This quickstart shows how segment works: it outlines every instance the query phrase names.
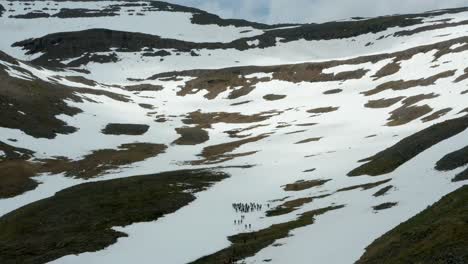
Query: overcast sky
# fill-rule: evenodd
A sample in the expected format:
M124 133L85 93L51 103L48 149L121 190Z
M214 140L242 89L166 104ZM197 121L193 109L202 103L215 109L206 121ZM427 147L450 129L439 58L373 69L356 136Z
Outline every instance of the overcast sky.
M419 12L437 9L455 7L468 6L468 0L165 0L169 2L196 7L219 15L225 18L241 18L253 21L268 23L279 23L294 22L298 23L313 22L323 22L359 16L367 17L400 13L406 13Z

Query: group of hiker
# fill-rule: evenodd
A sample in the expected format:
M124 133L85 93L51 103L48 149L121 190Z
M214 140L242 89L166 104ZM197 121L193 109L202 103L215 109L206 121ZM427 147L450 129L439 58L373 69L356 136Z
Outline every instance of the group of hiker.
M256 211L260 211L262 210L262 206L261 204L250 202L252 203L233 203L232 205L234 209L236 212L247 213Z
M237 225L244 225L245 230L246 229L251 229L253 225L249 224L244 224L245 217L244 213L245 214L257 211L261 211L263 206L262 205L262 204L250 202L251 203L233 203L232 206L236 213L240 213L242 214L240 219L238 220L234 220L234 224ZM266 205L269 207L269 204Z
M234 220L234 224L237 225L242 225L244 221L245 217L244 215L241 215L241 219L239 220ZM244 224L245 229L251 229L251 224Z

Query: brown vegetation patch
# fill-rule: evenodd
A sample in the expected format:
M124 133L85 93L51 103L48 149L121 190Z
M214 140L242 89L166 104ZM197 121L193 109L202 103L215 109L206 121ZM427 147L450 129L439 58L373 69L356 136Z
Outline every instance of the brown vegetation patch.
M429 86L435 84L436 81L443 78L447 78L453 76L457 70L450 70L448 71L442 72L432 76L426 78L422 78L417 80L413 80L403 81L405 80L390 81L379 85L375 88L361 93L367 96L373 95L382 92L386 90L393 90L395 91L408 89L413 87L422 86Z
M425 117L421 119L423 122L427 122L435 120L443 116L444 116L452 110L454 110L451 108L446 108L439 110L432 113L432 114Z
M251 136L251 134L245 135L240 135L245 132L250 131L257 128L262 127L269 126L266 124L256 124L258 125L254 125L244 128L233 129L225 132L226 133L232 138L244 138L250 136Z
M374 206L372 206L373 210L378 211L388 209L393 207L397 205L399 203L395 202L387 202Z
M69 81L79 83L90 86L96 86L97 82L94 81L86 78L82 76L67 76L63 78Z
M332 179L322 179L320 180L307 180L309 181L304 180L300 180L293 183L282 186L285 191L301 191L312 188L324 185L326 183Z
M249 94L259 82L266 82L270 80L270 78L245 78L245 76L222 70L215 70L212 72L207 72L198 76L198 77L187 82L177 93L177 95L182 96L190 94L195 94L205 89L208 93L204 95L205 98L210 99L214 99L221 93L230 90L229 99L235 99ZM235 89L233 87L241 87Z
M266 214L267 217L277 216L287 214L292 212L296 210L305 204L310 203L314 200L317 199L324 198L330 196L330 194L325 194L327 195L323 195L312 197L308 197L300 198L284 202L284 203L274 208L267 211Z
M153 110L155 107L151 104L140 103L139 105L138 103L139 106L146 109Z
M373 80L375 80L388 76L392 75L400 71L401 67L399 62L392 61L392 62L384 66L375 73L372 77L376 78Z
M385 195L388 191L394 187L393 185L388 185L390 186L386 186L382 188L372 195L375 197L379 197Z
M321 139L323 138L321 137L313 137L315 138L310 138L296 142L295 144L302 144L312 142L316 142L320 140Z
M106 149L94 151L79 160L71 160L64 158L60 158L36 160L30 160L32 153L26 156L9 158L0 160L0 198L6 198L15 196L36 188L38 183L31 178L41 173L54 173L52 174L64 173L65 176L82 178L86 179L96 177L107 171L152 157L164 152L166 148L166 145L145 143L122 144L118 149Z
M143 124L124 124L114 123L110 123L106 125L106 127L101 131L103 134L110 135L141 135L145 134L148 130L150 126Z
M285 133L285 135L289 135L294 134L306 132L308 130L296 130L298 131L294 131Z
M0 127L4 127L14 129L18 129L33 137L50 139L55 138L57 134L68 134L76 132L77 128L68 125L62 120L56 117L61 114L71 116L73 116L83 111L78 108L70 106L65 102L67 100L76 103L83 103L85 100L93 102L82 95L86 94L103 95L115 100L124 101L128 101L128 98L108 91L84 88L71 87L49 82L34 78L32 73L15 65L17 64L16 60L5 54L0 51L0 56L1 60L14 62L12 67L19 71L27 76L31 76L31 80L26 80L12 77L6 72L6 67L0 64L0 106Z
M353 190L357 189L366 190L374 188L389 182L392 179L388 179L386 180L378 181L376 182L352 186L343 188L337 190L337 192L341 192Z
M76 161L65 159L67 158L56 159L40 160L43 162L41 172L46 172L56 174L61 173L65 173L66 176L87 179L96 177L107 171L119 168L121 166L127 165L144 160L162 153L166 150L166 146L162 144L142 143L131 143L119 146L118 149L103 149L94 151L81 159Z
M36 174L37 166L27 161L28 160L33 157L34 152L29 150L15 147L0 141L0 149L3 153L3 156L0 156L0 198L7 198L16 196L16 195L36 188L39 183L29 178L31 178Z
M333 112L338 110L340 108L338 107L319 107L321 108L316 108L308 110L307 111L308 113L319 114Z
M343 90L341 89L330 89L332 90L328 90L324 92L322 93L326 95L341 93Z
M179 138L173 142L173 144L180 145L195 145L203 143L209 140L209 135L207 131L201 128L197 127L183 127L179 128L175 128L176 132L180 135L180 138Z
M246 104L251 102L253 102L249 100L247 101L242 101L237 103L233 103L229 105L231 106L236 106Z
M266 95L262 98L268 101L273 101L280 100L286 98L286 95L269 94Z
M257 152L257 151L235 154L227 154L246 144L259 141L269 136L269 134L263 134L256 136L243 139L236 141L209 146L204 148L199 156L203 157L203 160L189 162L194 165L207 164L213 164L227 161L232 159L236 157L251 155Z
M340 209L344 207L344 205L340 205L336 206L331 206L310 211L300 214L298 219L288 222L273 225L267 228L258 231L238 234L228 238L232 244L228 247L210 255L201 258L191 263L194 264L200 263L207 264L214 264L234 262L241 260L254 255L264 248L274 244L278 240L290 236L290 231L302 227L313 224L317 216L324 214L330 211Z
M365 107L370 108L386 108L391 106L397 103L406 97L402 96L399 96L399 97L390 98L386 99L370 100L365 104Z
M429 94L421 94L408 97L402 101L403 106L408 106L413 105L423 100L436 98L440 95L432 93L431 93Z
M466 25L468 24L468 20L463 20L465 21L461 21L452 23L447 23L447 22L430 25L418 27L410 30L405 30L399 31L394 33L394 36L399 37L404 36L408 36L423 32L428 31L446 28L450 28L459 26Z
M272 79L268 77L262 78L247 78L244 76L255 73L273 73L273 79L297 83L304 82L318 82L343 81L353 79L360 79L369 71L361 69L333 74L328 74L321 72L330 66L336 66L337 63L323 63L319 64L307 63L306 64L271 66L257 66L241 67L212 70L196 70L177 72L173 72L158 74L151 77L152 80L162 78L179 75L196 77L185 84L177 94L183 96L190 94L195 94L203 90L209 92L204 96L208 99L214 99L221 93L229 91L228 99L235 99L248 94L255 89L256 85L261 82L266 82Z
M307 197L303 198L300 198L286 202L281 205L267 211L266 214L267 217L277 216L287 214L296 210L304 204L312 202L313 198L311 197Z
M303 123L299 124L295 124L295 126L303 127L306 126L313 126L318 124L316 123Z
M468 67L464 69L464 74L461 75L454 80L455 83L461 82L467 79L468 79Z
M435 98L440 95L432 93L430 94L421 94L413 96L408 97L402 101L402 106L389 113L391 114L388 120L387 126L396 126L406 124L423 116L431 112L432 108L427 105L417 106L413 105L423 100Z
M366 175L375 176L390 173L403 164L434 145L463 131L468 127L468 116L457 118L433 125L410 136L401 140L393 146L382 151L369 158L360 161L366 163L348 173L348 176L355 176Z
M16 160L20 159L23 160L27 160L33 157L34 152L30 150L22 148L15 147L4 142L0 141L0 151L3 152L3 155L0 155L0 162L6 160Z
M355 65L368 62L374 63L386 59L393 59L393 65L375 75L385 75L393 72L400 61L409 59L416 54L429 52L433 50L438 50L440 54L461 52L463 50L459 48L452 50L449 48L456 43L467 43L468 37L462 37L454 39L433 44L420 46L399 52L359 57L340 61L329 61L325 62L270 66L254 66L236 67L213 70L190 70L178 72L172 72L157 74L148 79L163 79L172 78L176 76L187 76L194 77L194 79L186 83L179 92L182 95L196 93L203 89L208 91L206 97L212 99L222 92L231 91L227 98L232 99L247 94L254 89L257 83L263 81L269 81L271 78L265 78L261 80L254 78L248 79L243 76L255 73L268 73L273 74L273 79L296 83L305 82L317 82L342 81L362 78L368 71L363 69L335 74L324 74L322 70L341 65ZM400 89L407 88L419 85L429 85L438 79L453 75L452 71L448 71L425 79L406 81L401 80L386 83L380 86L378 90L368 91L369 95L380 91L380 89Z
M37 165L27 161L23 160L5 160L0 162L0 198L10 198L28 191L35 189L39 183L31 178L36 175L38 167Z
M163 86L159 85L147 84L140 84L136 85L130 85L122 87L125 89L125 90L138 92L149 91L159 91L163 90Z
M188 114L185 119L182 120L183 123L189 125L196 125L202 128L210 128L212 124L222 123L235 124L255 123L267 120L271 117L279 114L280 112L275 111L263 112L257 114L249 115L244 115L240 113L236 112L232 113L224 112L218 112L204 113L200 111L196 111Z
M223 173L204 170L187 170L161 173L157 174L86 183L62 190L50 197L32 203L0 217L0 263L45 263L67 255L99 251L116 242L118 238L126 237L127 234L113 230L113 226L126 226L133 223L153 221L163 216L174 212L196 199L195 193L205 190L214 184L229 176Z
M395 110L391 112L391 115L386 125L389 126L397 126L406 124L423 116L431 112L432 108L427 105L422 105L424 106L418 106L402 107Z

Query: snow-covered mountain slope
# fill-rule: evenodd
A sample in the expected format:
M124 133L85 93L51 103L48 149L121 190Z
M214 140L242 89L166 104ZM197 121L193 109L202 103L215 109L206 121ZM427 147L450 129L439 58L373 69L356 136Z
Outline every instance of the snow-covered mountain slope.
M149 2L63 1L37 1L31 2L11 1L6 6L7 10L0 19L0 28L6 37L1 44L0 49L20 59L32 59L44 65L62 63L74 68L89 69L89 78L105 82L123 82L128 78L143 78L158 72L206 68L216 68L246 65L264 65L292 63L314 60L326 60L402 50L424 44L434 43L465 35L467 26L467 8L436 11L420 14L361 19L320 24L270 26L238 20L224 20L200 10L154 1ZM101 37L104 33L108 36L104 42Z
M0 263L215 263L311 263L355 263L374 240L466 183L468 129L468 12L464 9L443 10L420 14L305 25L266 25L236 20L225 20L199 10L157 2L53 1L4 1L1 27L5 37L0 42L0 139L0 231ZM149 26L160 21L164 26Z

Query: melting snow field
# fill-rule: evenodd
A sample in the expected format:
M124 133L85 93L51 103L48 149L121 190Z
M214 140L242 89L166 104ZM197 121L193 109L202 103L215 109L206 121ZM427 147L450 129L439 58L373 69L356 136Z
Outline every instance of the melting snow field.
M37 188L15 197L0 200L0 216L29 203L52 196L58 191L88 181L97 181L183 169L221 166L231 177L196 195L195 201L175 212L152 222L137 223L113 229L129 234L104 250L63 257L49 263L64 264L132 263L187 263L231 245L227 237L240 233L260 230L275 224L295 220L301 213L333 205L346 206L316 217L316 223L290 231L291 236L278 240L252 257L245 259L245 263L261 263L265 260L275 263L305 264L317 260L329 264L354 263L372 241L466 183L450 181L464 167L448 172L435 171L434 166L443 156L464 146L468 140L468 130L433 146L390 173L376 177L365 176L347 177L347 173L359 166L359 160L369 157L413 134L436 123L462 116L461 111L467 107L467 82L453 82L467 67L468 51L446 54L434 61L437 50L417 54L400 62L398 73L378 79L374 76L379 69L392 62L393 58L358 64L346 64L323 70L324 74L336 74L363 69L367 71L362 78L339 81L296 83L273 79L273 75L260 72L243 77L268 79L258 83L250 93L234 100L228 99L229 91L222 92L213 100L206 99L206 91L181 96L177 93L192 77L181 76L180 80L159 80L131 82L127 78L146 78L156 73L197 68L218 68L230 66L261 65L342 59L380 53L389 53L414 47L466 36L468 27L461 26L428 31L405 37L389 37L375 41L380 35L390 35L400 29L394 28L378 34L369 34L350 39L319 41L299 40L264 49L256 48L244 51L232 50L200 50L200 58L187 55L171 56L160 62L140 58L140 54L118 53L121 60L113 64L90 64L87 68L92 73L82 75L99 82L93 86L60 78L79 74L66 71L58 72L21 63L17 66L0 60L10 76L22 79L39 79L76 87L108 91L128 97L128 102L114 100L104 95L79 95L88 100L66 103L84 111L72 117L61 114L58 118L80 130L68 135L59 134L55 139L38 139L14 129L0 127L0 141L35 151L37 159L61 155L76 160L98 149L114 149L125 143L142 142L165 144L168 148L165 153L106 173L87 181L58 175L41 175L33 178L41 183ZM9 40L16 41L51 33L50 22L57 25L52 31L69 31L100 27L134 32L135 24L140 32L191 41L228 42L238 38L262 34L261 30L245 28L194 25L190 23L191 13L152 12L140 17L130 16L60 20L57 24L54 19L36 19L37 28L28 27L28 21L0 18L0 29ZM200 110L204 113L240 113L250 115L275 111L274 115L262 121L246 123L214 123L208 129L209 141L196 145L177 145L173 143L179 136L174 129L188 126L184 121L188 114ZM248 128L242 135L252 137L267 134L266 138L239 146L229 154L255 153L216 164L190 165L189 161L200 160L200 154L205 147L236 141L225 131ZM384 108L364 107L369 101L398 97L413 97L421 94L434 96L416 102L414 106L428 105L432 111L404 125L386 126L391 112L403 106L401 101ZM395 91L390 89L368 96L361 94L389 81L424 79L448 71L455 71L452 76L438 79L433 84ZM100 132L109 123L148 124L148 133L136 136L122 136L106 135ZM287 197L285 201L323 195L330 195L305 204L295 211L284 215L267 217L264 212L283 203L277 199ZM245 222L250 228L233 223L241 217L233 208L232 203L262 203L262 210L246 214ZM392 187L387 194L377 197L372 196L381 187L364 190L360 188L338 193L341 188L387 180ZM324 185L299 191L286 191L282 186L301 180L317 180L330 179ZM108 84L126 85L143 84L163 85L160 91L131 92ZM10 47L10 43L0 41L0 50L27 60L23 51ZM69 5L99 8L111 2L85 3L63 2L61 8ZM450 107L448 114L427 122L421 120L434 112ZM386 202L396 202L397 206L376 212L372 207ZM336 111L312 115L309 109L337 107ZM467 13L439 16L457 21L465 20ZM268 94L287 95L283 99L271 102L263 98ZM168 118L167 122L154 122L158 114ZM425 19L424 25L434 25L436 18ZM330 89L342 89L336 94L326 94ZM467 43L452 45L451 50L463 47ZM140 104L151 104L155 109L145 109ZM320 139L300 144L296 143L312 138ZM371 47L364 45L371 41L376 42ZM250 100L247 104L231 105ZM160 24L172 24L161 28ZM0 150L0 158L6 153Z
M265 259L272 259L272 263L309 263L311 259L326 259L328 263L350 263L361 255L365 247L376 238L463 184L449 181L460 170L443 173L433 170L434 164L445 154L455 150L468 140L468 131L464 132L431 148L390 174L374 178L366 176L351 178L345 175L358 165L357 160L367 157L433 123L457 116L451 114L429 123L414 121L404 126L384 127L389 112L399 107L399 103L388 108L374 109L362 107L368 100L393 97L396 93L390 90L368 97L359 94L391 79L407 80L431 76L444 71L457 69L455 76L461 74L468 52L446 55L438 60L447 62L436 68L431 67L434 52L428 52L403 62L397 76L386 77L372 82L372 75L391 60L355 65L344 65L324 70L324 73L336 73L364 68L370 70L364 78L342 82L292 83L275 80L259 83L254 91L241 99L255 102L245 105L227 108L231 99L209 100L203 97L203 93L182 97L176 95L177 87L187 80L155 83L165 85L162 91L136 94L120 91L131 98L133 103L118 102L103 96L90 97L97 103L68 103L85 110L73 118L62 117L67 123L81 127L78 132L68 135L60 135L54 140L41 140L1 127L0 141L13 137L18 140L16 146L29 148L45 156L63 155L77 158L95 149L114 148L129 141L162 143L169 145L178 137L173 129L183 126L180 116L201 108L204 112L239 111L246 115L272 110L283 112L260 123L264 126L248 131L255 135L274 133L265 139L239 147L234 153L260 151L253 156L241 157L221 164L227 166L252 164L257 166L247 169L223 169L233 176L197 196L197 200L176 212L154 222L134 224L126 227L114 227L130 235L102 251L64 257L52 263L128 263L136 258L142 263L184 263L214 252L228 246L227 236L246 231L244 227L233 223L239 216L230 205L234 202L254 202L273 207L281 203L268 201L289 196L288 200L302 197L333 194L325 198L315 200L293 213L275 217L264 217L264 211L247 214L245 222L252 225L251 231L262 229L274 224L294 220L299 213L336 204L346 207L318 217L313 225L294 230L291 237L279 240L280 247L267 247L254 257L246 259L246 263L258 263ZM198 159L196 155L206 146L233 141L223 132L235 128L246 128L253 124L215 124L209 130L210 140L200 145L192 146L171 146L166 153L96 179L101 180L191 167L180 162ZM420 94L437 93L437 97L417 104L427 104L436 110L448 105L457 113L466 107L466 97L452 95L460 92L460 85L454 84L452 78L440 79L435 85L398 91L398 96L412 96ZM6 213L20 206L51 195L56 191L84 181L56 175L37 177L42 184L36 189L14 198L0 200L1 213ZM114 122L144 123L151 126L147 134L130 138L126 136L108 136L98 133L106 124ZM391 178L392 189L388 195L373 198L374 189L365 191L358 189L346 192L334 193L341 188L378 181ZM298 192L285 192L280 186L300 180L332 179L323 186ZM155 123L152 116L145 115L149 110L139 107L136 103L149 103L156 106L158 113L177 116L167 123ZM296 124L311 122L318 123L302 133L286 134L303 128L299 127L275 128L282 122ZM338 111L311 117L305 110L337 105ZM398 202L398 206L382 211L375 211L370 207L384 202ZM278 101L264 101L262 96L272 93L288 95L285 99ZM323 137L320 141L301 144L293 143L312 137ZM324 95L323 92L336 87L344 89L340 94ZM272 77L264 74L255 74L247 77ZM316 168L315 172L303 173L309 168ZM371 134L378 135L372 138L365 138Z

